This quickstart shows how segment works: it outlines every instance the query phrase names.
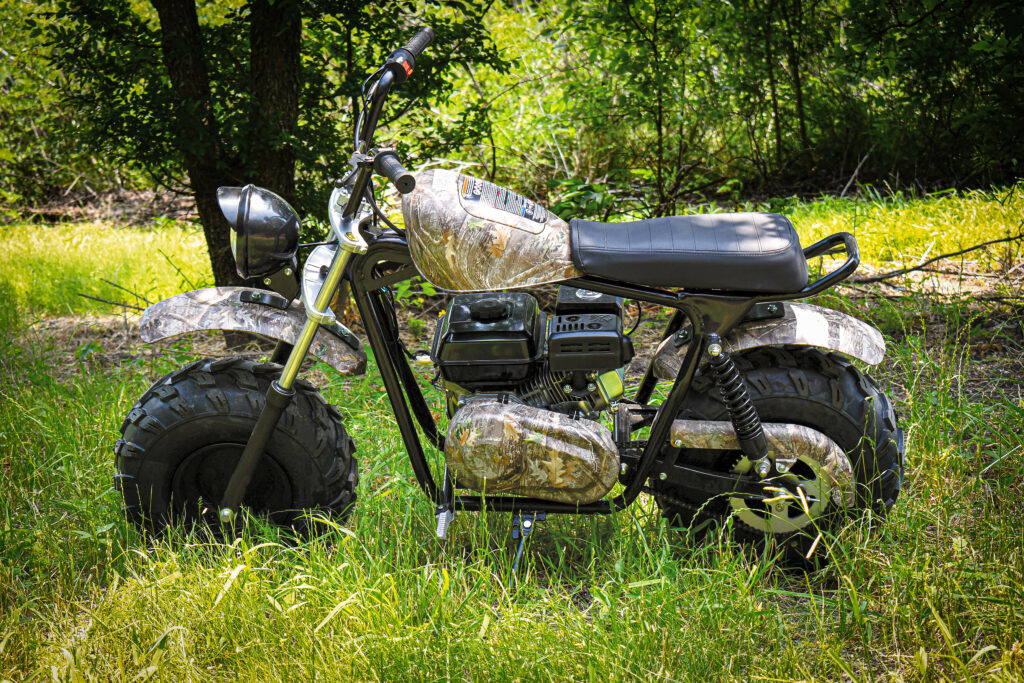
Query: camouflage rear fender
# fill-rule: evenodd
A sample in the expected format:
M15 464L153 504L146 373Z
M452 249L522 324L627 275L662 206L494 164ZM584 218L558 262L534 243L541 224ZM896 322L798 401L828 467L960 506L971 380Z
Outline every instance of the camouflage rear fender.
M786 346L807 346L840 353L862 361L869 365L876 365L884 358L886 347L882 334L874 327L849 315L830 309L807 304L786 302L781 304L785 312L782 317L758 320L740 325L723 338L725 349L733 353L757 347ZM680 372L683 357L689 347L688 343L679 344L677 335L672 335L658 347L653 360L655 376L663 380L674 380Z
M293 301L289 304L284 298L267 291L241 287L214 287L187 292L156 303L146 309L139 322L140 334L144 341L151 342L196 331L223 330L246 332L292 344L296 341L306 319L305 310L299 302ZM344 326L335 323L319 329L310 348L311 353L343 375L359 375L366 372L366 355L360 340Z

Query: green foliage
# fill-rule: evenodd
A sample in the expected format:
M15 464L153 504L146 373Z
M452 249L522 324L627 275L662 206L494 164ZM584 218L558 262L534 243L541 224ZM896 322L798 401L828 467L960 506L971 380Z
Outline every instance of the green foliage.
M479 71L456 85L461 100L484 101L488 135L468 140L460 155L509 183L567 211L566 217L640 216L680 212L688 201L712 198L734 201L766 194L836 192L855 182L921 189L979 187L1015 182L1024 153L1020 91L1024 58L1024 5L1012 2L810 2L806 0L771 0L767 2L603 2L584 0L571 3L520 3L495 7L487 17L491 32L514 66L506 77ZM611 212L603 202L581 202L577 187L592 186L614 199ZM452 125L467 114L462 104L445 113Z
M181 97L172 89L161 53L161 31L156 12L146 4L124 0L57 0L53 19L39 25L49 32L55 63L69 75L63 92L84 118L83 140L98 151L142 168L155 184L188 191L185 156L204 152L196 145L217 145L223 177L239 185L256 177L258 155L266 148L289 148L297 157L296 209L320 215L332 179L346 173L361 83L391 50L405 43L419 25L431 24L443 48L429 52L417 63L416 76L394 92L385 116L389 122L450 92L449 72L458 65L482 63L500 71L505 68L480 22L484 4L475 0L395 4L353 3L342 0L294 4L304 15L298 121L292 129L283 131L258 116L250 60L250 5L241 3L197 2L211 93L212 115L216 119L217 139L207 140L188 127L189 118L180 115Z
M62 76L48 63L49 51L38 31L31 28L31 18L34 13L46 10L50 5L49 0L19 0L0 3L0 219L9 220L16 217L23 208L40 204L70 189L99 190L126 180L109 161L88 153L74 136L78 122L72 110L62 104L57 88Z
M410 80L396 91L380 135L380 143L396 145L412 165L442 158L468 164L469 171L525 191L568 215L601 218L677 213L691 201L737 201L771 194L837 192L855 182L902 188L985 188L1019 179L1024 151L1024 4L1010 0L923 2L903 0L770 0L760 3L669 0L489 3L485 0L423 0L403 3L295 2L303 17L299 116L287 131L259 114L251 65L252 3L197 1L217 136L197 135L167 77L157 15L149 3L130 0L33 0L0 6L0 39L7 54L0 62L0 190L5 207L40 203L61 188L110 185L141 171L156 185L188 189L184 157L213 145L219 150L218 172L225 182L240 183L256 177L263 150L291 150L297 158L295 200L301 212L321 217L329 180L345 172L359 87L370 69L421 24L432 24L439 35Z
M881 89L858 88L857 95L867 103L872 143L877 147L867 171L876 176L887 169L913 178L927 168L929 177L945 184L978 184L1020 177L1024 168L1024 101L1020 96L1024 83L1024 6L1013 0L991 0L947 3L898 0L854 0L845 15L859 19L850 23L847 37L851 42L843 57L852 70L858 62L866 65L860 76L883 84Z

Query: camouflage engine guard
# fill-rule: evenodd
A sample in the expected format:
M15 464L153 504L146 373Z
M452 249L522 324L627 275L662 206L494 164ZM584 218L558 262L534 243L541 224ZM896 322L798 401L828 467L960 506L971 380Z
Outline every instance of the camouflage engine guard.
M722 339L725 350L732 354L756 347L783 346L809 346L840 353L862 361L869 365L876 365L884 358L886 347L884 339L877 329L853 317L837 311L807 304L786 302L778 304L784 308L782 317L742 323ZM690 338L682 338L675 333L660 344L652 360L654 374L658 379L670 381L676 378L682 366L682 361L691 343Z
M156 303L146 309L139 322L140 335L145 342L152 342L197 331L222 330L246 332L291 344L298 338L306 318L306 313L302 305L295 301L290 302L271 292L241 287L214 287L184 293ZM337 323L319 328L309 351L341 374L352 376L366 373L366 355L361 342L351 331Z
M451 419L445 446L445 458L458 486L491 494L514 494L570 504L586 504L597 500L606 494L618 480L619 454L608 429L599 423L586 419L573 419L566 415L516 403L503 403L496 400L480 399L471 402L459 409Z

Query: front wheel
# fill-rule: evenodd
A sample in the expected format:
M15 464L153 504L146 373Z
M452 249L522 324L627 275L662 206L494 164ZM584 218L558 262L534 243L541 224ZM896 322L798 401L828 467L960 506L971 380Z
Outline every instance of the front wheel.
M270 382L280 375L281 365L262 364L239 358L197 361L164 377L150 387L126 416L115 448L117 471L115 485L123 494L126 514L132 521L150 531L159 532L173 524L204 522L216 528L218 503L262 409ZM306 531L309 510L345 519L354 507L358 474L354 444L341 423L341 416L310 383L299 380L293 400L282 415L247 490L242 506L280 526Z
M870 509L882 516L896 501L903 479L903 436L890 401L870 377L860 372L846 358L812 349L763 348L734 355L734 360L763 423L795 423L815 429L833 440L846 453L854 474L852 508ZM804 501L785 496L767 504L736 497L698 500L664 486L655 488L655 498L664 515L676 523L689 524L702 519L723 519L731 514L737 520L740 536L760 541L768 537L786 541L800 550L812 542L819 530L832 526L843 517L831 484L820 463L802 456L779 481L783 488L803 494ZM729 420L728 414L709 372L696 378L679 416L684 419ZM680 456L693 465L730 472L743 455L737 451L693 450Z

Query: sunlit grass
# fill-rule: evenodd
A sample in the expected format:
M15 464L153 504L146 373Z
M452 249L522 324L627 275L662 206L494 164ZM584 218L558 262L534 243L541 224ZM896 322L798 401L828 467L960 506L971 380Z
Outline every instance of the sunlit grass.
M193 225L168 222L143 228L116 226L102 223L66 224L51 226L28 224L0 226L0 250L4 271L2 277L20 303L29 305L34 314L53 315L75 314L92 311L112 312L112 306L82 298L79 293L140 306L140 301L130 294L105 282L113 282L153 301L212 282L210 266L202 231Z
M103 366L86 355L74 372L66 372L67 351L24 329L32 315L109 310L101 304L72 302L59 258L33 269L31 252L6 248L16 238L4 230L0 269L0 680L481 680L1021 680L1024 675L1024 488L1024 406L1014 399L985 400L964 390L975 332L969 324L937 343L909 326L891 343L884 373L896 394L907 437L908 481L889 518L871 532L865 519L824 540L834 560L828 568L810 575L778 568L771 555L746 555L729 541L728 530L698 542L660 520L650 499L609 518L552 517L537 529L519 580L509 583L512 554L508 514L460 514L445 545L433 539L433 506L417 488L374 366L362 378L331 377L322 390L339 408L358 448L361 476L359 507L347 527L327 524L321 538L302 543L253 522L243 538L230 545L211 544L199 535L149 540L123 521L118 493L111 487L112 448L122 417L150 381L195 356L186 346L167 356ZM162 249L191 277L207 267L199 231L164 228L141 234L105 226L84 226L89 241L64 262L75 273L116 272L151 284L158 297L185 287L153 247ZM812 205L795 206L792 216L820 222L821 232L849 228L843 203L833 215ZM932 208L877 207L876 224L924 223ZM38 246L54 235L66 240L83 226L28 227L21 233ZM990 198L974 199L997 231L1007 219ZM948 304L951 319L971 320L956 302Z
M839 231L852 232L857 239L863 258L873 264L914 262L1024 232L1024 184L1012 188L987 192L973 191L962 194L950 193L926 197L884 196L873 193L863 197L850 199L823 198L817 201L794 203L788 212L805 245ZM976 252L964 257L988 268L1004 267L1020 249L1020 243L994 247L989 250Z
M860 681L886 672L911 680L967 679L988 674L1021 675L1020 633L1024 630L1024 535L1015 514L1021 503L1021 406L973 402L952 388L965 359L942 350L924 351L916 338L892 350L890 359L905 379L910 480L887 522L871 534L860 523L825 541L836 560L814 576L782 571L769 556L746 556L718 535L697 543L663 524L648 501L613 518L553 517L539 528L521 577L508 587L512 550L508 515L460 514L447 545L434 541L432 506L416 488L376 375L330 382L326 396L340 406L359 448L362 479L359 508L347 528L328 527L322 539L301 544L257 526L232 546L210 545L197 535L150 542L120 520L118 495L110 488L111 445L122 415L153 376L171 366L167 361L106 370L85 365L78 376L56 378L38 353L25 349L0 386L0 494L4 534L0 562L0 677L56 671L62 679L120 680L152 674L159 680L207 679L294 680L326 675L339 680L481 678L500 680L839 678L846 674Z

